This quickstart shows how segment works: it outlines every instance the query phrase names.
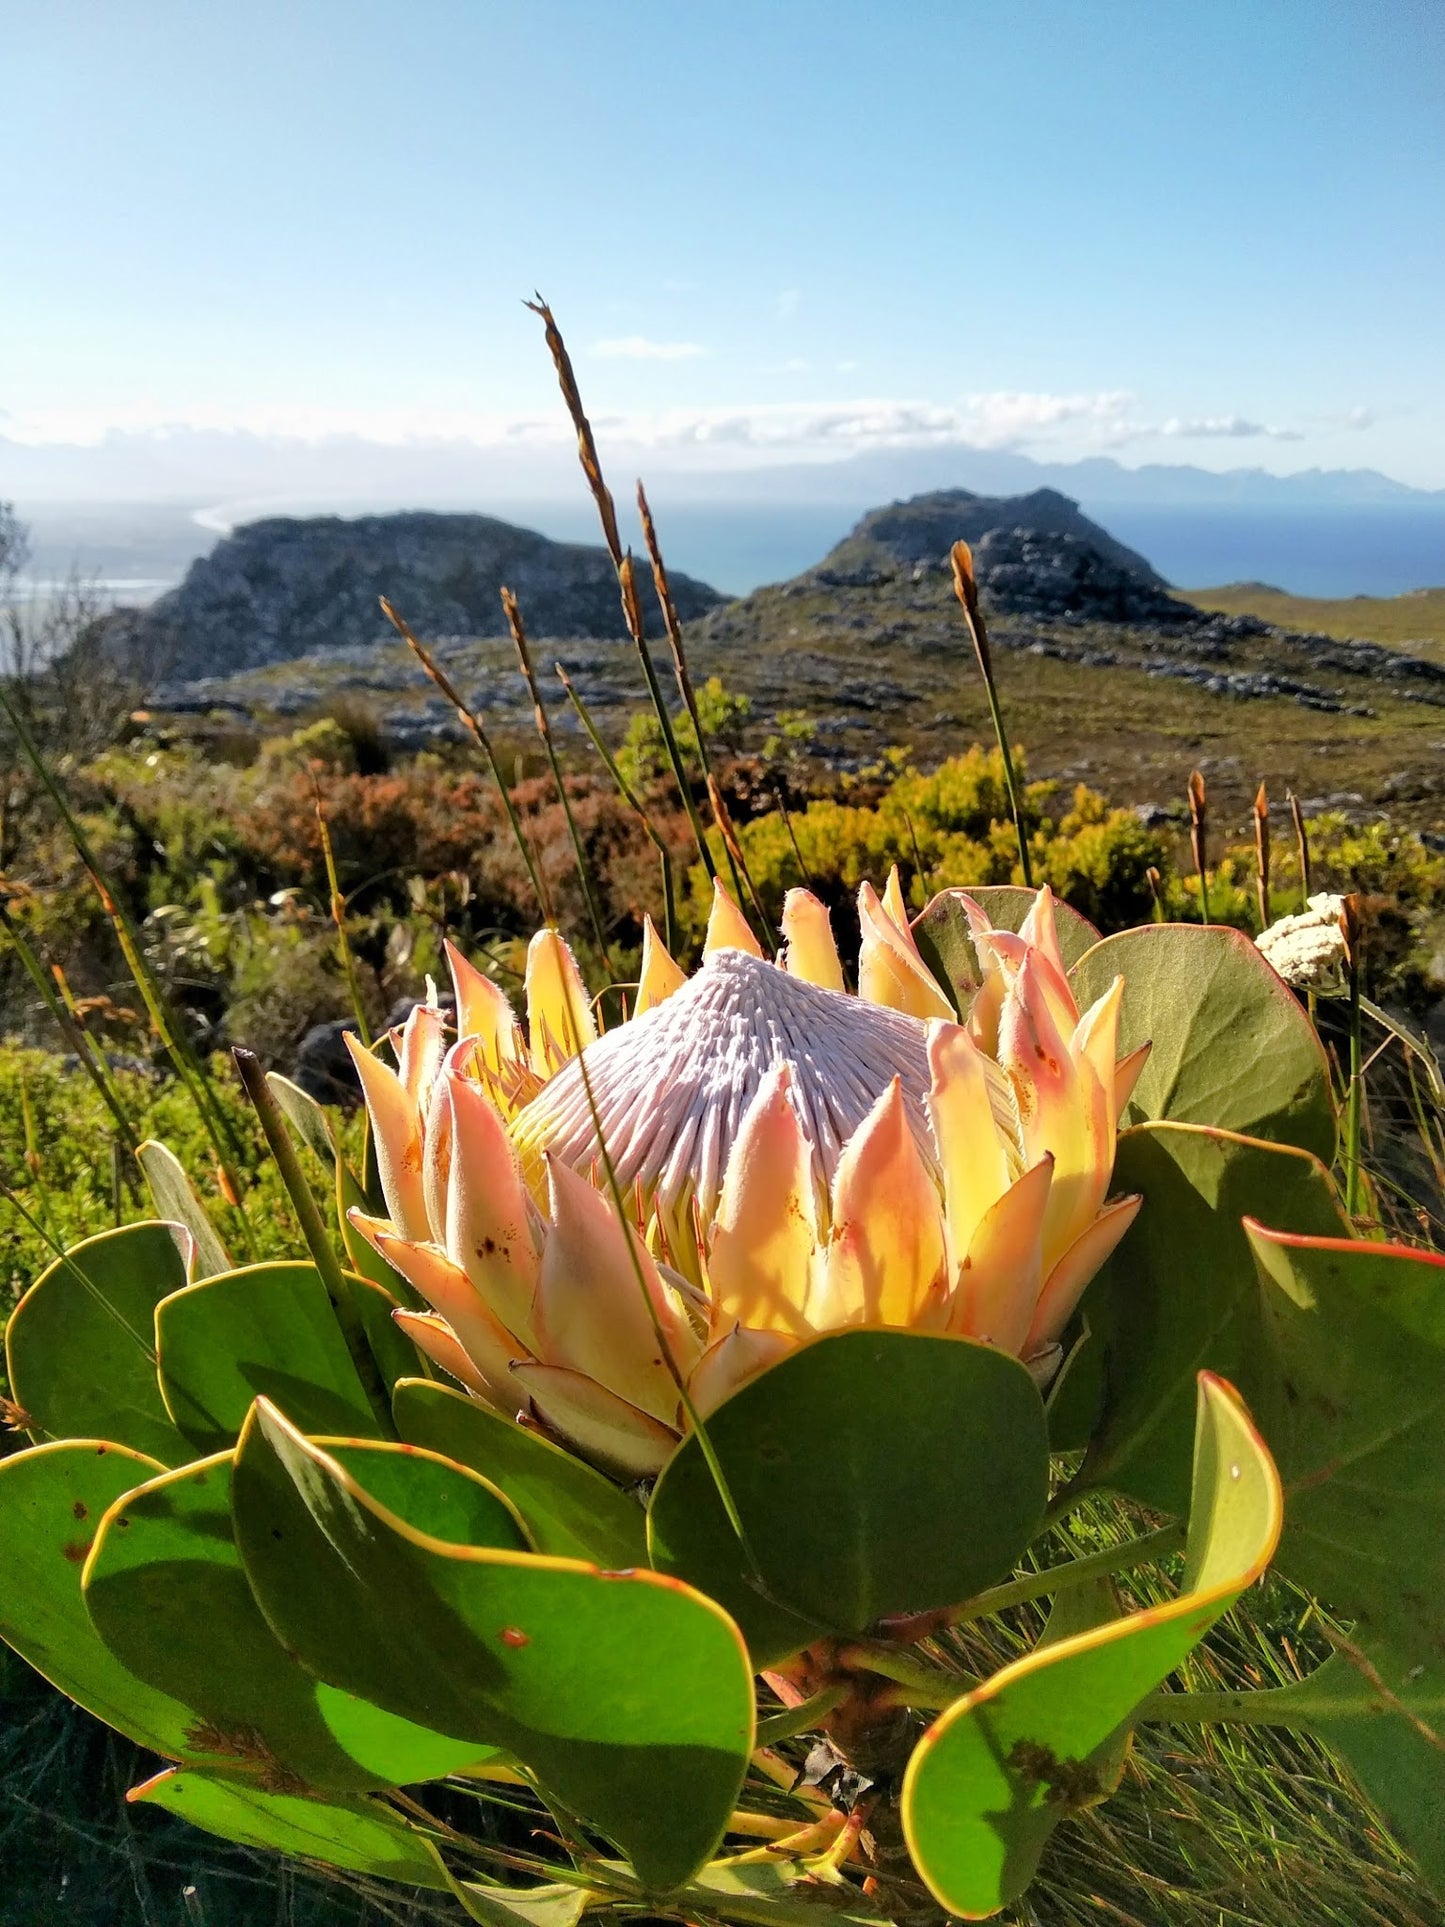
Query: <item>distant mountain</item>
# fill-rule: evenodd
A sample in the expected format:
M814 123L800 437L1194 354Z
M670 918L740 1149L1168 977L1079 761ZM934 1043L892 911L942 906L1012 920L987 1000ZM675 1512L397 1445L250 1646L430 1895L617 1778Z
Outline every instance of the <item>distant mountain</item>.
M910 565L945 561L953 543L961 539L975 545L994 531L1013 530L1075 538L1146 583L1163 588L1163 582L1144 557L1115 540L1105 529L1082 513L1077 502L1050 487L1011 497L986 497L958 487L930 492L869 511L819 566L822 571L837 571L888 563Z
M386 595L422 637L499 635L507 631L499 596L503 584L514 590L530 631L551 637L618 637L624 633L614 566L603 548L561 543L488 516L411 512L365 517L272 518L241 526L190 567L181 586L160 598L139 618L140 642L178 678L225 675L325 650L369 645L394 635L378 606ZM725 600L716 590L683 574L669 578L683 620L704 614Z

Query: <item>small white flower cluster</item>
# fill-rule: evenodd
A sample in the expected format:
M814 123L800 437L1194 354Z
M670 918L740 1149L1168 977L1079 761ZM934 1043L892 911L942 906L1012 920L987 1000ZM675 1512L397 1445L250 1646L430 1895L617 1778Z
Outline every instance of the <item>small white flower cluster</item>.
M1342 920L1345 899L1339 895L1321 893L1310 896L1306 912L1278 919L1256 939L1258 949L1288 985L1321 996L1343 996L1348 990L1347 951Z

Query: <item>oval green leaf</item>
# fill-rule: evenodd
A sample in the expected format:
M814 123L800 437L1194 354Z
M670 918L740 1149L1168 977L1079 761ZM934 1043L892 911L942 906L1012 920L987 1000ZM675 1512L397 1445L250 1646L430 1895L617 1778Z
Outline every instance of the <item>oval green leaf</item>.
M442 1889L447 1884L419 1834L389 1809L364 1797L322 1800L231 1783L191 1769L171 1769L132 1789L127 1797L130 1802L158 1806L206 1831L232 1841L415 1887Z
M252 1766L269 1785L299 1792L320 1788L356 1791L441 1777L476 1762L480 1749L445 1738L319 1683L280 1647L254 1600L233 1537L230 1511L232 1459L223 1455L160 1476L123 1495L104 1515L82 1580L86 1603L96 1632L129 1672L193 1710L193 1733L206 1735L202 1751ZM366 1484L380 1483L388 1493L403 1478L445 1537L502 1534L501 1543L524 1544L509 1508L481 1480L433 1456L382 1443L334 1442L330 1447Z
M232 1446L256 1396L266 1396L308 1433L373 1437L379 1432L375 1414L352 1361L325 1286L312 1262L293 1261L252 1265L173 1291L155 1310L160 1390L176 1426L200 1455L210 1456Z
M1114 1189L1141 1193L1145 1204L1116 1254L1089 1287L1082 1306L1103 1361L1103 1396L1086 1463L1087 1478L1122 1491L1155 1508L1182 1516L1189 1502L1197 1372L1207 1369L1236 1383L1263 1425L1259 1379L1269 1368L1254 1262L1241 1221L1256 1216L1293 1231L1340 1236L1348 1227L1329 1175L1317 1159L1302 1150L1198 1126L1159 1122L1122 1133L1116 1153Z
M183 1463L193 1455L167 1413L156 1381L154 1319L157 1303L187 1284L181 1242L188 1236L181 1226L149 1221L108 1231L80 1243L46 1269L16 1306L6 1330L6 1354L11 1396L28 1416L33 1437L107 1439L169 1464Z
M744 1628L760 1666L810 1641L819 1628L858 1634L886 1615L956 1603L1007 1574L1039 1528L1047 1495L1048 1449L1042 1401L1025 1367L988 1345L950 1336L870 1328L829 1334L798 1350L739 1390L709 1417L706 1428L746 1534L746 1551L733 1529L698 1441L690 1437L670 1460L656 1486L648 1519L653 1564L687 1579L721 1601Z
M1073 968L1070 979L1081 1010L1109 989L1117 974L1125 977L1117 1046L1121 1057L1147 1041L1152 1047L1125 1117L1131 1123L1157 1118L1213 1126L1311 1151L1328 1165L1334 1157L1336 1126L1324 1052L1303 1008L1245 935L1221 926L1155 925L1124 932L1100 941Z
M987 1919L1025 1891L1056 1823L1104 1794L1117 1757L1118 1734L1142 1699L1172 1673L1218 1618L1265 1569L1281 1529L1281 1491L1274 1467L1239 1398L1225 1383L1202 1373L1189 1536L1182 1592L1171 1602L1040 1647L952 1705L925 1734L906 1769L902 1824L916 1868L940 1904L959 1919Z
M736 1628L718 1606L677 1582L649 1573L605 1573L579 1562L446 1542L410 1524L371 1496L336 1458L308 1441L271 1406L259 1400L237 1450L233 1507L237 1538L255 1596L278 1638L323 1680L439 1732L501 1747L530 1767L561 1802L618 1843L647 1887L665 1891L686 1879L718 1845L742 1783L753 1739L753 1697L745 1650Z
M0 1458L0 1636L61 1692L134 1741L172 1758L190 1755L187 1733L194 1717L186 1705L140 1681L109 1651L92 1626L82 1595L81 1574L103 1516L116 1499L163 1469L157 1461L122 1446L96 1441L61 1441Z
M396 1385L392 1402L399 1436L465 1465L489 1479L514 1502L527 1524L538 1552L581 1559L617 1569L647 1564L645 1515L638 1504L595 1470L546 1439L497 1414L463 1392L430 1380L405 1378Z

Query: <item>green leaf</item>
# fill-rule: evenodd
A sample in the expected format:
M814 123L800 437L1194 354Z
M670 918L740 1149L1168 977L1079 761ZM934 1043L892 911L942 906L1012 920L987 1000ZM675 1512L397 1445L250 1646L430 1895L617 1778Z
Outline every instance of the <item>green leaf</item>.
M574 1927L596 1896L584 1884L542 1883L524 1889L460 1876L449 1868L434 1846L432 1852L450 1890L469 1919L488 1927Z
M295 1794L242 1786L190 1769L172 1769L130 1790L128 1801L158 1806L206 1831L229 1840L416 1887L443 1889L445 1883L420 1834L382 1803L365 1798L319 1800Z
M46 1269L16 1306L5 1333L10 1395L29 1417L32 1437L108 1439L173 1465L193 1455L170 1419L157 1385L154 1357L154 1314L157 1303L186 1285L185 1266L177 1239L183 1228L150 1221L109 1231L84 1241Z
M1445 1650L1445 1259L1397 1246L1286 1235L1252 1223L1246 1227L1259 1271L1267 1360L1250 1394L1255 1412L1281 1467L1289 1506L1278 1560L1281 1570L1355 1621L1357 1639L1385 1638L1421 1661Z
M598 1472L544 1438L495 1413L462 1392L429 1380L406 1378L395 1386L394 1415L400 1437L453 1459L490 1479L513 1501L527 1523L538 1552L580 1559L619 1569L647 1564L645 1516L640 1506Z
M84 1593L92 1624L111 1652L132 1674L191 1709L194 1731L208 1734L204 1751L247 1763L296 1793L317 1787L355 1791L434 1779L475 1763L480 1749L442 1737L317 1682L279 1646L252 1595L231 1531L231 1456L222 1455L153 1479L115 1500L102 1520L84 1577ZM368 1472L394 1484L397 1458L411 1487L422 1489L454 1535L512 1529L515 1522L497 1495L462 1469L395 1445L333 1443L330 1449L367 1483Z
M232 1269L234 1260L228 1254L206 1208L181 1163L164 1143L149 1139L138 1146L135 1155L160 1218L182 1224L191 1235L194 1251L187 1270L191 1279L205 1278Z
M296 1261L253 1265L172 1292L155 1310L161 1392L177 1427L202 1456L213 1454L233 1444L255 1397L263 1394L311 1433L373 1437L378 1423L349 1353L325 1287L313 1263Z
M1258 1398L1263 1339L1254 1262L1241 1220L1250 1215L1296 1231L1338 1236L1348 1229L1328 1174L1316 1158L1297 1149L1193 1125L1158 1123L1123 1132L1118 1142L1113 1189L1142 1193L1145 1204L1116 1254L1090 1286L1083 1305L1103 1361L1103 1400L1085 1468L1086 1479L1122 1490L1158 1509L1182 1515L1189 1498L1197 1373L1207 1369L1236 1383L1263 1424Z
M1157 925L1123 932L1099 942L1070 972L1080 1009L1105 992L1117 974L1125 978L1118 1042L1121 1057L1148 1040L1153 1046L1126 1114L1129 1123L1159 1118L1213 1126L1311 1151L1328 1165L1334 1157L1336 1126L1325 1057L1314 1028L1296 999L1243 933L1217 926Z
M1106 1792L1121 1729L1145 1696L1171 1674L1219 1617L1264 1570L1279 1534L1281 1489L1269 1455L1232 1388L1204 1373L1200 1379L1193 1504L1182 1592L1171 1602L1036 1649L948 1708L921 1739L904 1776L903 1827L915 1865L939 1903L960 1919L988 1918L1025 1891L1056 1823Z
M857 1927L858 1922L880 1927L886 1917L874 1909L864 1895L850 1884L830 1887L813 1878L802 1863L779 1860L738 1865L734 1862L716 1862L704 1867L677 1899L689 1917L706 1916L748 1927L815 1927L822 1921L838 1923L840 1927Z
M394 1275L390 1283L398 1288L396 1292L364 1275L348 1271L342 1275L349 1281L367 1343L387 1389L417 1372L422 1361L417 1348L392 1317L401 1301L402 1281Z
M808 1643L819 1627L859 1634L884 1615L955 1603L1008 1573L1039 1527L1047 1494L1047 1443L1042 1401L1025 1367L988 1345L950 1336L872 1329L832 1333L808 1344L739 1390L710 1416L706 1425L757 1564L755 1572L731 1525L696 1437L683 1442L657 1482L648 1519L653 1564L688 1579L721 1601L745 1628L758 1666Z
M163 1469L156 1460L119 1445L95 1441L61 1441L0 1459L0 1636L66 1696L137 1743L172 1757L188 1755L187 1731L194 1716L184 1704L142 1683L110 1652L94 1630L82 1597L81 1574L103 1515L119 1496Z
M1370 1651L1340 1652L1304 1681L1268 1694L1248 1696L1280 1703L1284 1723L1313 1733L1343 1760L1364 1792L1438 1894L1445 1898L1445 1661L1438 1651L1419 1661L1378 1641Z
M1036 892L1017 886L985 886L965 892L953 888L937 893L911 925L916 942L926 964L960 1010L966 1011L983 978L961 897L967 894L985 911L996 929L1018 931L1036 900ZM1054 910L1060 945L1066 967L1072 966L1100 941L1100 931L1064 902L1055 901Z
M366 1215L386 1215L385 1202L378 1208L369 1201L344 1159L338 1158L336 1168L336 1205L344 1249L352 1271L385 1289L399 1303L412 1309L425 1306L420 1296L352 1225L347 1213L354 1208Z
M263 1399L247 1422L237 1454L233 1507L238 1541L253 1590L275 1633L319 1678L440 1732L501 1747L531 1768L560 1801L618 1843L647 1887L667 1890L687 1878L720 1841L745 1773L753 1735L753 1696L745 1651L735 1626L717 1606L685 1586L650 1573L608 1574L578 1562L439 1540L376 1500L334 1457L312 1444Z
M328 1171L339 1161L340 1154L332 1122L324 1107L293 1081L276 1072L269 1072L266 1077L266 1083L293 1133Z

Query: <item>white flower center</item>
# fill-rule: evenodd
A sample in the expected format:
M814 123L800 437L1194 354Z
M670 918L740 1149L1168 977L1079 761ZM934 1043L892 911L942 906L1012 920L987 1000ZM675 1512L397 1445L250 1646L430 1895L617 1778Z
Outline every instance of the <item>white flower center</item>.
M794 1068L792 1099L813 1146L817 1178L829 1186L842 1147L895 1076L900 1078L912 1132L930 1167L937 1163L923 1105L929 1085L924 1023L850 995L818 988L739 950L711 952L695 975L661 1005L588 1045L584 1059L603 1139L621 1185L640 1182L670 1206L691 1184L705 1219L715 1212L728 1155L743 1116L767 1073L785 1062ZM551 1150L573 1168L585 1168L598 1158L597 1133L577 1060L563 1068L516 1118L512 1131L520 1147Z

